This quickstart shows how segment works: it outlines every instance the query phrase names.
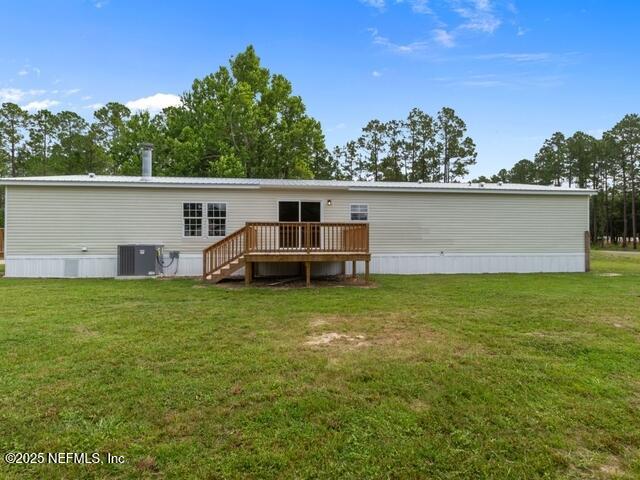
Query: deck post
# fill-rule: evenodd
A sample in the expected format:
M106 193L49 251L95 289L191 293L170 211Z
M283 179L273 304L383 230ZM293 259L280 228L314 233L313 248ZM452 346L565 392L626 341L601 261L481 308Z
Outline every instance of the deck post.
M365 281L368 282L369 280L370 265L370 261L366 259L365 264Z
M311 263L310 261L306 261L305 264L306 282L306 286L309 287L311 286Z
M204 252L203 253L203 267L202 280L205 281L206 281L207 271L207 255L206 251Z
M590 272L590 251L591 241L590 232L585 230L584 235L584 241L585 263L585 272Z
M356 278L357 263L356 260L353 260L352 263L352 278Z
M253 266L252 262L246 262L245 267L245 285L249 285L251 283L253 274Z

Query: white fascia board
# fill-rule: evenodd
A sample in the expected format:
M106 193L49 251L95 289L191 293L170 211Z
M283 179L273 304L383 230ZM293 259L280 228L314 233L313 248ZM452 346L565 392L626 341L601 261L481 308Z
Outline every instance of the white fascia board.
M116 188L121 187L162 188L183 188L208 189L212 188L221 189L258 189L261 187L257 185L221 184L199 184L177 183L125 182L96 182L88 181L84 182L70 181L20 181L2 180L0 185L11 186L51 186L74 187L112 187Z
M536 195L585 195L590 196L598 193L594 190L579 190L575 191L569 190L560 190L556 191L548 190L538 190L534 189L530 190L520 189L486 189L476 188L472 189L460 188L445 188L441 189L435 188L429 188L417 189L409 188L405 189L401 188L388 188L380 187L376 188L362 187L349 187L348 191L371 192L380 192L419 193L455 193L478 194L505 194Z

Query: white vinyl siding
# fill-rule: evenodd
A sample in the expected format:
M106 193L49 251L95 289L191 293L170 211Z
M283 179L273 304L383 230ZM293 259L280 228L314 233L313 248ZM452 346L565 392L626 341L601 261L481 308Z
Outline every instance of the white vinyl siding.
M183 202L203 203L225 199L227 211L233 211L225 220L225 234L230 234L249 221L278 221L277 199L290 198L323 202L323 222L350 222L350 204L368 204L368 221L370 225L370 245L372 254L533 254L578 253L584 251L584 231L588 229L588 195L505 194L481 193L433 193L274 189L201 188L197 189L176 188L7 186L11 198L7 206L7 255L79 255L83 246L88 248L88 255L115 254L117 244L144 243L164 244L165 249L197 254L217 239L202 237L183 237ZM325 205L329 198L332 206Z

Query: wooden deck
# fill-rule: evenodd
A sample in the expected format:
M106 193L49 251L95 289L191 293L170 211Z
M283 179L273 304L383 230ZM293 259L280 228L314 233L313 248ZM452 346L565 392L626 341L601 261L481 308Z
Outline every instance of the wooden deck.
M353 263L352 273L356 271L356 262L361 261L365 263L365 278L368 279L370 258L369 245L369 223L287 222L249 222L242 228L204 250L203 255L203 279L218 282L244 266L245 270L245 281L248 285L252 281L255 263L272 262L297 262L305 264L306 284L310 286L311 264L315 262L342 262L342 273L346 272L345 262L349 261Z

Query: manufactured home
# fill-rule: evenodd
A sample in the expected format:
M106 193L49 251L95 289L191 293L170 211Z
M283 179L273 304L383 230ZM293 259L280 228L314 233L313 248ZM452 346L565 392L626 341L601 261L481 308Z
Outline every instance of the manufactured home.
M136 275L201 276L216 281L233 274L251 278L257 275L290 274L304 266L309 275L364 273L395 274L524 272L581 272L588 269L588 243L585 236L589 223L589 190L564 187L506 184L458 183L445 184L347 181L153 177L148 154L141 177L83 175L0 179L6 191L4 245L7 277L110 277Z

